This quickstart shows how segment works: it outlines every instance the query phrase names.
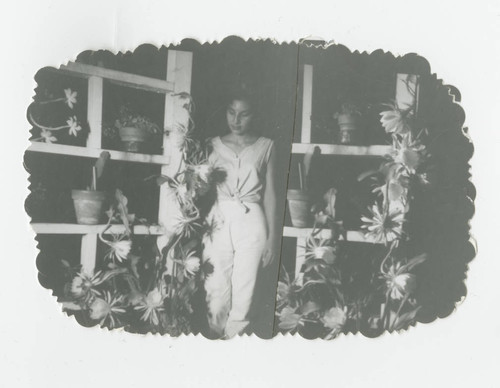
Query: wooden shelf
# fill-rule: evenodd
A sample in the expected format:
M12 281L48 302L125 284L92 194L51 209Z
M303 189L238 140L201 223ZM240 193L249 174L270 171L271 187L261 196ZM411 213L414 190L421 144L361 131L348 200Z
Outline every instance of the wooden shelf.
M311 228L299 228L295 227L285 226L283 230L283 236L286 237L303 238L307 238L311 233L313 229ZM347 241L354 242L360 242L364 243L379 244L371 239L365 237L365 234L361 231L347 231ZM322 238L326 239L331 237L331 231L327 229L322 229L317 235L318 238Z
M62 65L59 69L54 69L55 71L83 78L97 77L105 79L113 83L120 85L153 92L160 93L170 93L174 91L174 83L164 80L113 70L81 63L70 62L66 65Z
M348 145L326 144L321 144L293 143L292 148L292 153L297 154L305 154L308 150L317 146L321 149L321 154L326 155L335 155L358 156L373 156L382 157L389 153L393 148L389 145L380 145L360 146Z
M170 156L144 154L127 152L112 150L107 150L59 144L40 142L32 142L28 150L29 151L56 154L74 156L93 158L98 158L102 151L109 151L112 160L163 165L168 165L170 162Z
M85 225L79 224L57 223L30 223L36 234L71 234L75 235L92 234L97 234L101 232L105 229L106 225L103 224L99 225ZM164 234L164 230L161 226L155 225L153 226L137 225L132 228L135 235L160 235ZM122 225L112 225L104 234L112 234L110 233L119 234L125 232L125 227Z

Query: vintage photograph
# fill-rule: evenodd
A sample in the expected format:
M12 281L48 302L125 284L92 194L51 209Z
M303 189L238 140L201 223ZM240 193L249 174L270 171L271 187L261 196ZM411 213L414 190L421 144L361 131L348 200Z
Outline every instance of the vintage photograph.
M32 104L27 109L30 143L23 162L30 175L30 194L24 203L40 250L36 263L41 285L53 291L64 311L85 326L176 336L193 333L212 339L227 339L247 333L266 338L289 333L308 338L332 339L343 333L361 333L369 338L448 316L465 296L466 267L475 255L469 232L475 189L470 181L469 162L473 149L464 127L465 113L459 105L460 91L437 78L426 59L413 53L399 57L381 50L368 53L351 52L347 47L312 39L288 44L228 37L219 43L203 44L191 39L170 47L141 46L132 52L86 51L59 68L43 68L34 76L37 86Z
M413 53L400 57L378 50L370 54L353 52L341 45L304 45L299 50L299 89L287 195L288 209L283 232L280 279L278 284L275 327L276 333L297 333L306 338L332 339L342 333L361 333L368 337L406 329L417 322L430 322L449 315L466 295L465 283L467 264L476 255L469 234L469 221L473 215L475 191L470 179L468 162L474 151L463 127L465 115L458 103L461 94L455 87L446 85L433 74L427 60Z
M246 42L231 36L219 44L202 44L188 40L175 47L140 46L133 52L114 54L106 51L84 52L77 59L56 69L44 67L36 75L36 96L26 115L31 125L31 145L25 156L25 165L30 175L31 194L26 201L26 209L32 220L40 251L37 261L40 283L53 291L67 313L74 316L81 325L123 329L137 333L157 333L175 336L198 332L209 338L229 338L238 334L253 333L262 338L272 338L287 179L296 101L297 44L277 45L269 41Z

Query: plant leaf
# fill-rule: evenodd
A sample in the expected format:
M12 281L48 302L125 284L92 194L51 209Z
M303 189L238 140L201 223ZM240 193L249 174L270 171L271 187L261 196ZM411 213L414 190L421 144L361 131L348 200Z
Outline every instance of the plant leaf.
M106 163L110 158L110 153L107 151L102 151L100 155L95 164L97 176L95 177L98 179L102 176Z
M318 304L312 301L309 301L302 305L300 309L301 313L302 316L306 316L312 313L317 312L320 308Z
M415 318L417 314L421 307L422 306L418 306L417 308L401 315L395 318L395 320L393 326L392 326L394 330L399 330L404 329L410 325Z
M361 181L369 177L378 173L380 171L378 170L371 170L364 172L359 175L358 177L358 181Z
M117 202L117 208L120 214L120 218L121 218L123 224L124 224L127 236L130 236L131 232L128 212L127 205L128 201L126 197L125 197L120 189L116 189L115 194L115 198Z
M407 272L409 271L416 266L424 262L427 258L427 254L423 252L423 254L417 256L411 259L405 264L401 266L398 272Z

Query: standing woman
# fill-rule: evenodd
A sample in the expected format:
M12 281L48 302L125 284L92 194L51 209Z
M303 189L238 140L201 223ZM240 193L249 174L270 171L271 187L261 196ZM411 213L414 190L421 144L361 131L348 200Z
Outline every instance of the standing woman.
M267 266L276 259L278 235L276 217L276 196L274 175L276 160L275 150L272 140L259 135L253 125L255 104L250 94L242 91L232 96L227 107L226 116L229 133L211 139L213 149L208 161L216 168L226 172L226 179L217 185L217 200L209 216L212 227L210 238L205 239L205 257L213 267L213 271L205 281L210 330L216 335L227 338L243 333L249 324L249 312L254 293L257 276L260 265Z

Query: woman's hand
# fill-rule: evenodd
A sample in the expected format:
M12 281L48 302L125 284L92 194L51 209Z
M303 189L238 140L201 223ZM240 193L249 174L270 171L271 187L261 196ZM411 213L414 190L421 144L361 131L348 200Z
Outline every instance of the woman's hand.
M269 238L266 242L263 252L262 259L263 266L266 267L273 263L277 255L277 251L278 251L277 247L276 240L275 238Z

